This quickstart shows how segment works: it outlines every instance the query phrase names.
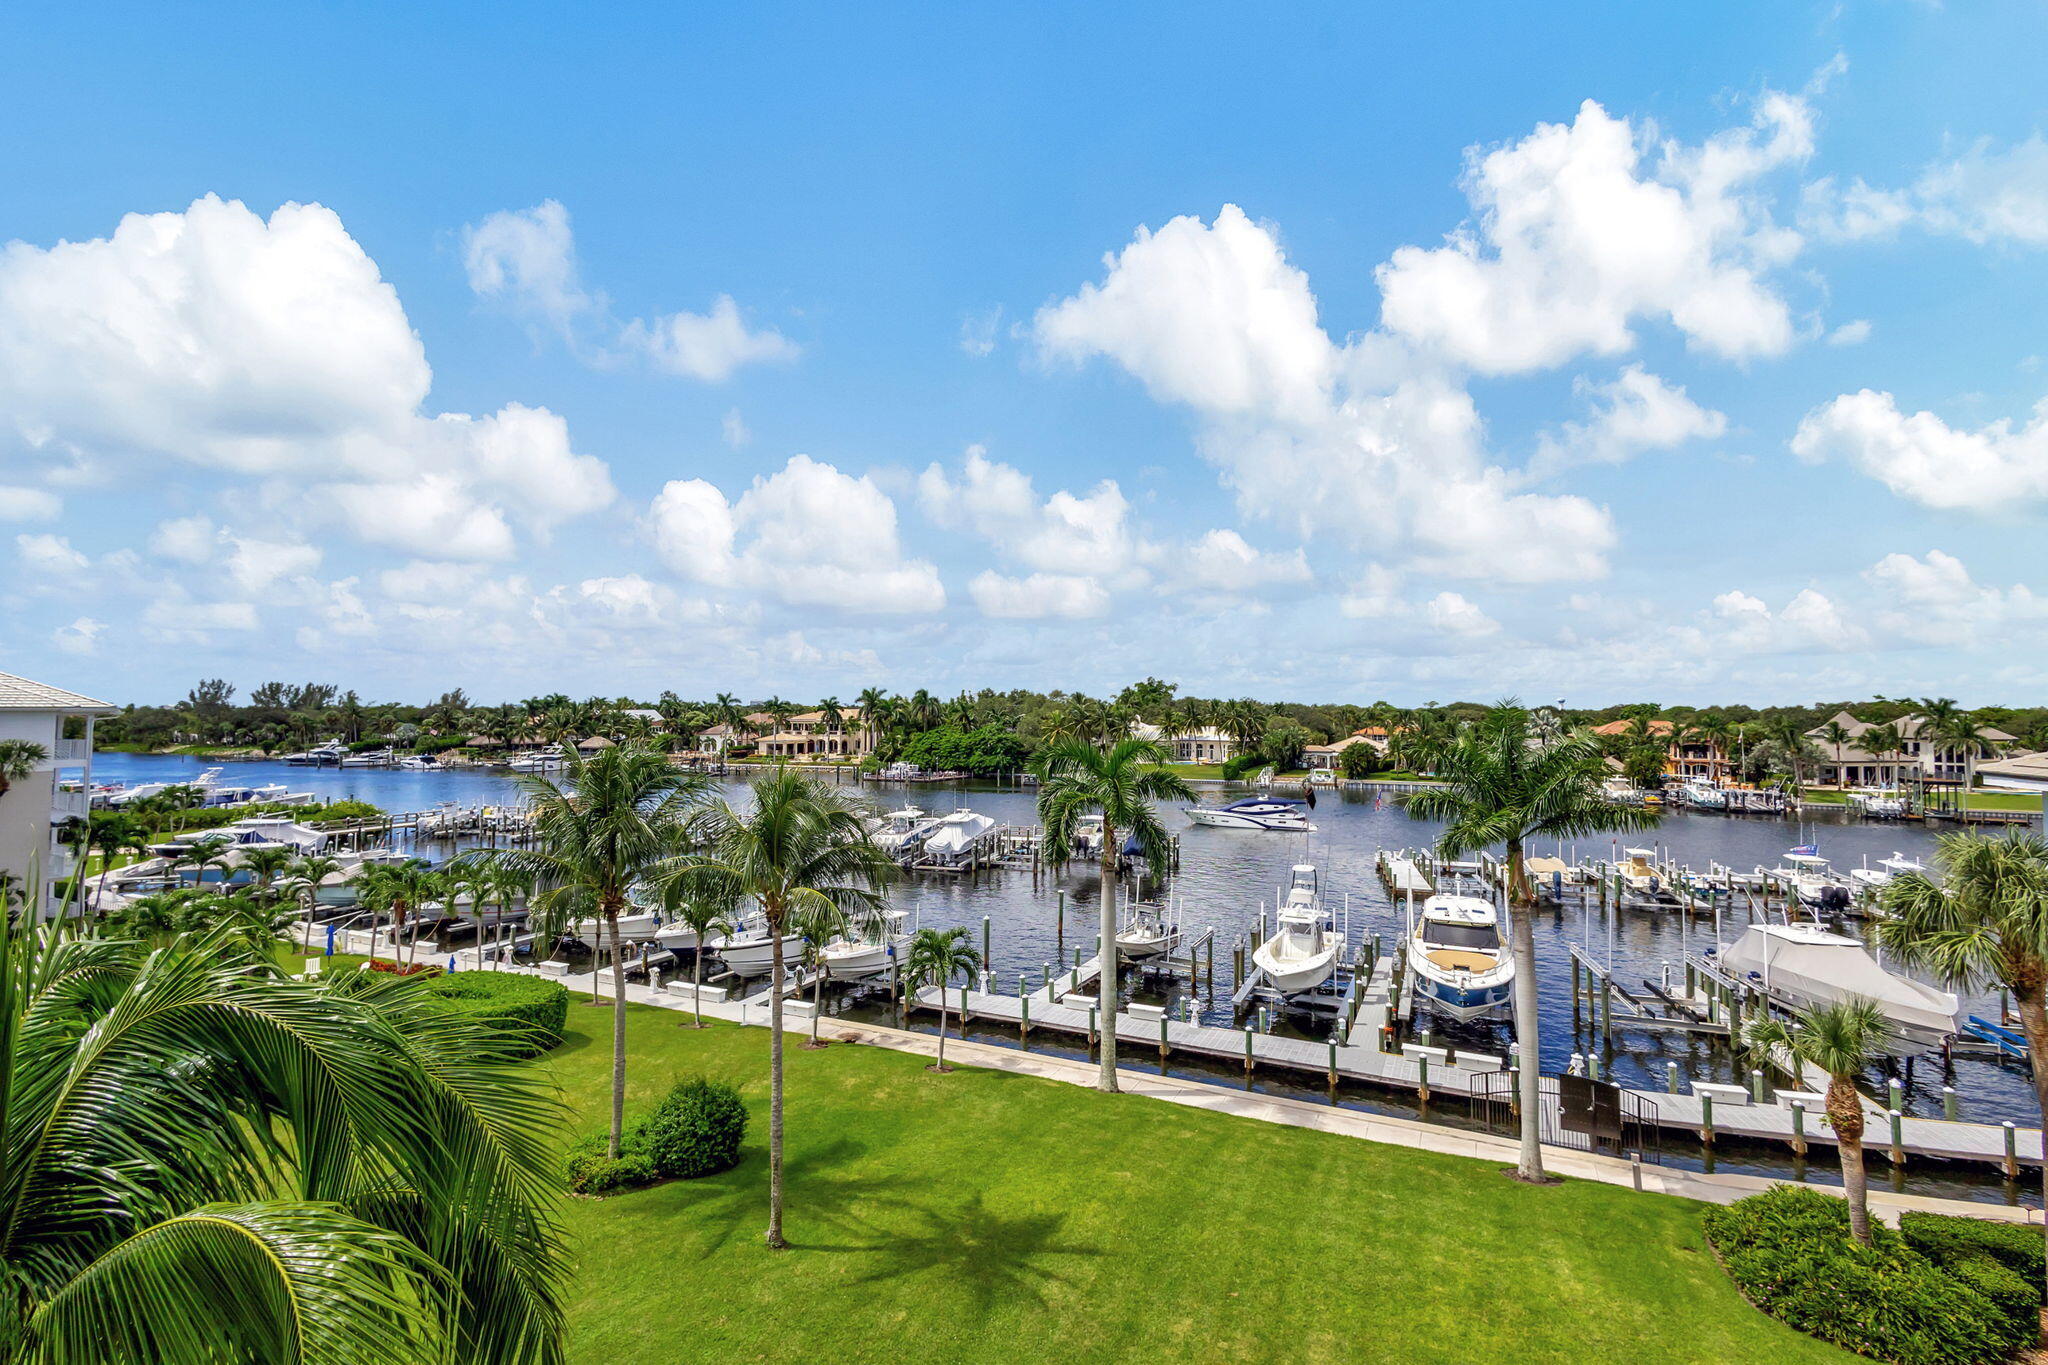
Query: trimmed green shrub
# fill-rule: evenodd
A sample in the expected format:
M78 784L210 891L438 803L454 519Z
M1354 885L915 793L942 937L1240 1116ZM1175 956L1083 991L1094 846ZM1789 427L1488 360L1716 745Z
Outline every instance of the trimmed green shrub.
M1993 1305L2006 1327L2009 1354L2037 1343L2041 1332L2041 1297L2038 1287L2021 1278L2006 1266L1988 1256L1977 1255L1938 1265L1941 1271L1953 1280L1980 1294Z
M1255 772L1266 765L1266 760L1257 753L1248 753L1235 755L1225 760L1221 767L1221 776L1226 780L1237 780L1247 772Z
M507 1034L507 1055L516 1058L536 1057L561 1043L569 1007L569 992L561 981L502 972L468 971L440 975L427 989L449 1009L501 1023Z
M1997 1222L1959 1215L1907 1212L1900 1217L1900 1231L1908 1245L1941 1266L1983 1255L2000 1263L2023 1280L2036 1287L2036 1299L2044 1279L2044 1240L2041 1228L2018 1223Z
M637 1127L633 1141L634 1150L645 1155L657 1175L664 1178L695 1178L727 1170L738 1163L748 1116L738 1092L732 1086L700 1078L678 1082Z
M1781 1186L1704 1214L1705 1230L1730 1276L1757 1308L1801 1331L1859 1354L1903 1365L1984 1365L2007 1358L2015 1346L2012 1321L1979 1290L1945 1273L1907 1245L1896 1231L1873 1224L1873 1247L1858 1246L1849 1236L1847 1204L1838 1197L1794 1186Z
M611 1158L606 1155L606 1141L600 1137L580 1140L571 1149L567 1163L567 1182L572 1193L600 1196L648 1185L656 1178L650 1162L644 1154L623 1148L619 1157Z

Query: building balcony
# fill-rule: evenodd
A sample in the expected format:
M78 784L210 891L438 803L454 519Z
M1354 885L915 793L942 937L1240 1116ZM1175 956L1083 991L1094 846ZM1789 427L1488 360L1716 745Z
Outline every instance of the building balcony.
M90 794L83 790L72 790L58 789L52 792L51 813L53 820L74 818L83 819L87 817L90 809Z
M84 739L61 739L54 742L52 753L52 758L61 763L81 763L89 759L91 750Z

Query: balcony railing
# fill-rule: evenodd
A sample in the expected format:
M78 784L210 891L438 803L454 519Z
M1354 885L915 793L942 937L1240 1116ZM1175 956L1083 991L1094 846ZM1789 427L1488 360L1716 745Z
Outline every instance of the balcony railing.
M73 763L86 761L91 755L86 741L82 739L61 739L54 742L53 758L60 762Z
M51 812L53 818L84 818L89 814L90 798L88 793L82 790L72 790L58 789L52 793Z

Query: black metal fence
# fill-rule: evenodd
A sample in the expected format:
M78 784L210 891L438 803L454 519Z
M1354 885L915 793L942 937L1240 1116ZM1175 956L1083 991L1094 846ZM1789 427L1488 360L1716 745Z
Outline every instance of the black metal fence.
M1540 1141L1546 1145L1619 1156L1637 1153L1646 1161L1661 1162L1659 1116L1654 1101L1610 1083L1581 1076L1540 1076ZM1502 1071L1475 1076L1471 1092L1471 1115L1491 1133L1512 1136L1520 1133L1520 1119L1516 1109L1518 1073Z

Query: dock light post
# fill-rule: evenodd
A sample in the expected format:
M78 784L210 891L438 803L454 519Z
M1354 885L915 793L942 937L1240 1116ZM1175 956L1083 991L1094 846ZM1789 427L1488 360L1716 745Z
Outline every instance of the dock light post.
M1041 963L1042 976L1048 993L1048 1003L1052 1002L1055 990L1053 973L1049 963Z
M1957 1121L1959 1117L1959 1100L1954 1086L1943 1085L1943 1110L1944 1118L1949 1121Z
M1794 1099L1791 1103L1793 1131L1792 1147L1795 1154L1802 1157L1806 1154L1805 1123L1806 1113L1804 1100Z
M991 919L990 915L984 915L982 925L982 959L985 964L991 961Z
M2017 1179L2019 1174L2016 1145L2016 1126L2011 1120L2002 1121L2004 1145L2004 1168L2007 1179Z
M1091 1047L1095 1044L1097 1037L1098 1006L1091 1005L1088 1014L1088 1042Z
M1752 1102L1762 1104L1765 1099L1765 1091L1764 1072L1759 1068L1752 1068L1750 1075L1750 1085Z
M1699 1096L1701 1103L1701 1138L1704 1146L1711 1147L1714 1141L1713 1098L1711 1091L1702 1091Z
M1600 1055L1594 1051L1587 1054L1588 1073L1591 1079L1595 1081L1602 1080Z
M1333 1088L1338 1084L1337 1050L1338 1044L1334 1034L1328 1043L1328 1075L1329 1083Z
M1890 1103L1889 1108L1894 1111L1903 1111L1903 1087L1901 1081L1895 1077L1889 1080L1888 1088Z
M1675 1094L1679 1093L1678 1065L1675 1061L1667 1060L1666 1066L1667 1078L1667 1093Z
M1169 1050L1169 1017L1162 1011L1160 1022L1159 1048L1162 1062L1167 1058Z
M1030 1026L1029 1007L1030 994L1025 988L1024 978L1020 975L1020 1038L1026 1037Z
M1427 1055L1422 1055L1417 1058L1419 1067L1418 1084L1419 1101L1426 1106L1430 1097L1429 1074L1429 1059Z
M1254 1030L1248 1026L1244 1029L1244 1061L1246 1073L1248 1077L1252 1074L1254 1066Z
M1892 1160L1896 1164L1903 1164L1904 1154L1902 1139L1902 1113L1897 1107L1888 1111Z

